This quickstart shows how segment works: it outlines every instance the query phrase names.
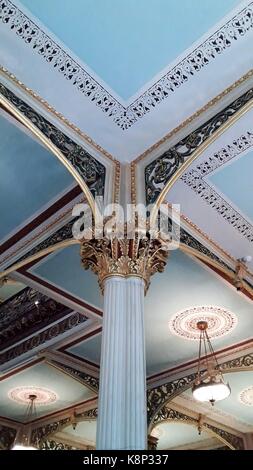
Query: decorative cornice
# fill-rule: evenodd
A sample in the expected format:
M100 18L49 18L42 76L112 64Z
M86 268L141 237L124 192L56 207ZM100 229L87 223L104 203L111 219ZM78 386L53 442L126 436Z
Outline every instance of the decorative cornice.
M12 347L0 354L0 364L4 364L42 345L51 340L55 339L65 333L83 323L87 321L87 317L79 313L76 312L71 315L46 329L41 331L17 345Z
M145 282L146 292L150 283L150 277L157 272L162 272L165 267L169 253L161 240L145 238L141 238L129 239L125 238L119 239L113 238L93 239L89 241L85 241L81 243L81 258L84 269L91 269L98 277L99 285L103 292L105 279L112 276L116 276L125 277L134 276L142 278Z
M96 408L88 410L87 410L83 412L79 413L76 414L76 419L77 417L78 421L92 420L96 420L98 416L98 409Z
M189 53L186 57L163 76L144 93L126 108L106 90L79 64L29 18L16 6L9 0L0 0L0 20L31 48L52 67L60 73L79 91L115 122L123 130L128 129L154 108L205 67L218 56L229 48L233 43L246 35L253 26L253 3L251 2L224 25L216 31L193 51Z
M253 132L248 132L239 138L209 157L209 158L184 174L180 179L187 185L231 225L243 236L249 241L253 242L253 225L246 219L223 198L208 181L206 177L211 173L233 159L253 146Z
M71 313L71 309L30 288L26 288L0 305L0 326L1 330L0 335L0 350L5 349L14 343L34 333L38 330L43 328L53 322L62 318Z
M225 123L229 121L232 116L237 114L244 106L252 100L253 96L253 89L251 89L235 100L228 106L194 131L145 167L145 182L146 200L147 204L155 203L160 194L164 191L168 183L183 164L193 156L197 149L201 147L211 136L214 136L218 129L222 128Z
M47 438L49 436L54 434L58 432L69 424L71 424L71 418L70 416L59 420L52 423L45 424L45 425L35 429L32 432L32 439L31 439L33 443L41 442Z
M59 112L50 105L47 101L43 99L36 93L19 80L18 80L16 76L0 65L0 72L6 79L11 81L16 87L24 92L28 95L35 101L40 104L40 106L46 110L46 112L63 122L63 124L73 131L96 150L100 153L106 158L115 163L120 164L112 155L86 134Z
M159 140L141 154L135 159L133 163L137 164L144 159L163 144L188 126L192 123L203 114L208 111L216 105L224 98L228 95L233 92L251 78L253 77L253 69L250 69L249 71L225 89L214 98L212 99L188 118L180 123L180 124L165 135Z

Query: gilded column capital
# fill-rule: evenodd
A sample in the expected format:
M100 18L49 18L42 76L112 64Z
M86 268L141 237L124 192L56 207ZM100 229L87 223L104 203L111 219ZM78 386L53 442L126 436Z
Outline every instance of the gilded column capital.
M165 268L169 253L165 244L159 239L155 239L145 236L146 237L129 239L125 238L107 238L84 240L81 244L81 256L82 264L85 269L91 269L98 277L100 287L103 293L105 279L114 276L126 277L135 276L143 279L145 283L145 292L147 292L150 282L150 277L157 272L162 272Z

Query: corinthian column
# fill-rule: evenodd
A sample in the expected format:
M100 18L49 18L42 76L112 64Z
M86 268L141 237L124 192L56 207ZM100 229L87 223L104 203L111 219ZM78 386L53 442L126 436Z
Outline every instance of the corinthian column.
M144 328L144 281L136 277L123 278L119 277L110 277L105 281L104 300L103 333L100 372L100 386L97 431L97 449L146 449L146 374Z
M86 269L90 268L98 275L99 283L104 294L104 303L99 393L99 398L97 432L97 449L116 449L139 450L147 448L146 389L146 373L144 323L144 294L148 287L151 275L158 271L162 271L165 265L168 254L159 240L151 240L144 238L139 240L115 239L92 240L82 244L81 255L83 264Z

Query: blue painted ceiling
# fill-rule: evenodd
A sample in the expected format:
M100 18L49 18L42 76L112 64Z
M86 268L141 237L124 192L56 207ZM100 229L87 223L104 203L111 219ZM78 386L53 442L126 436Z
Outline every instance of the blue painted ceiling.
M38 211L59 193L68 187L74 181L69 172L57 160L55 156L50 153L46 149L8 120L0 115L0 213L1 217L0 230L0 239L4 237L31 216Z
M161 435L158 442L158 449L171 449L191 443L195 443L210 438L209 434L203 431L200 436L198 433L197 427L188 424L172 422L165 422L157 426L158 432L160 431Z
M90 271L85 271L81 265L80 256L80 248L78 245L74 245L58 252L57 253L46 258L32 269L35 274L55 284L74 295L99 308L102 308L103 303L96 276Z
M209 176L208 180L215 185L218 190L222 193L244 214L253 222L253 207L251 193L252 195L253 181L253 151L250 151L239 158L233 161L229 164L222 167Z
M197 357L197 343L193 341L187 341L170 333L168 324L171 317L179 311L193 306L208 305L217 305L228 309L235 313L238 319L238 324L231 334L215 339L213 344L216 349L221 349L249 338L253 327L252 310L250 303L233 289L224 283L214 274L183 253L178 250L171 253L169 262L164 273L155 275L153 279L145 301L145 317L147 368L149 375L156 373ZM92 273L83 270L80 263L78 245L63 250L56 255L44 260L42 264L33 267L32 271L67 291L73 295L77 295L90 303L102 308L102 302L96 278ZM71 348L71 352L95 362L99 362L100 348L100 335Z
M235 7L240 2L236 0L182 0L178 2L174 0L120 0L53 0L22 0L22 4L65 44L121 97L127 99L135 93L158 73L187 49Z
M87 400L94 396L94 393L82 384L49 365L42 363L33 366L6 379L1 381L0 394L0 416L8 417L19 421L23 421L25 416L26 406L15 402L8 397L8 393L12 388L29 386L46 388L57 394L58 398L56 402L45 405L41 405L37 406L36 413L38 417L67 407L73 404L82 402Z

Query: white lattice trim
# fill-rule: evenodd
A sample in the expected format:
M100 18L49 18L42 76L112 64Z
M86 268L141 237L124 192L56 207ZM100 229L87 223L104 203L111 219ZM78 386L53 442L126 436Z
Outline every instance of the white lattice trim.
M74 60L54 41L45 33L15 5L9 0L0 0L0 20L13 31L48 62L82 93L93 102L105 113L124 131L129 128L147 113L153 109L162 101L168 97L170 93L174 92L182 85L219 55L231 46L233 42L244 36L253 26L253 1L207 39L161 78L142 95L127 107L123 106L80 65Z
M185 173L180 179L195 191L202 199L220 214L220 215L246 238L251 242L253 241L253 228L247 219L246 219L221 196L215 190L204 178L209 174L215 170L253 146L253 132L248 132L231 144L223 148L218 152L213 155L207 160L199 164L194 168Z

